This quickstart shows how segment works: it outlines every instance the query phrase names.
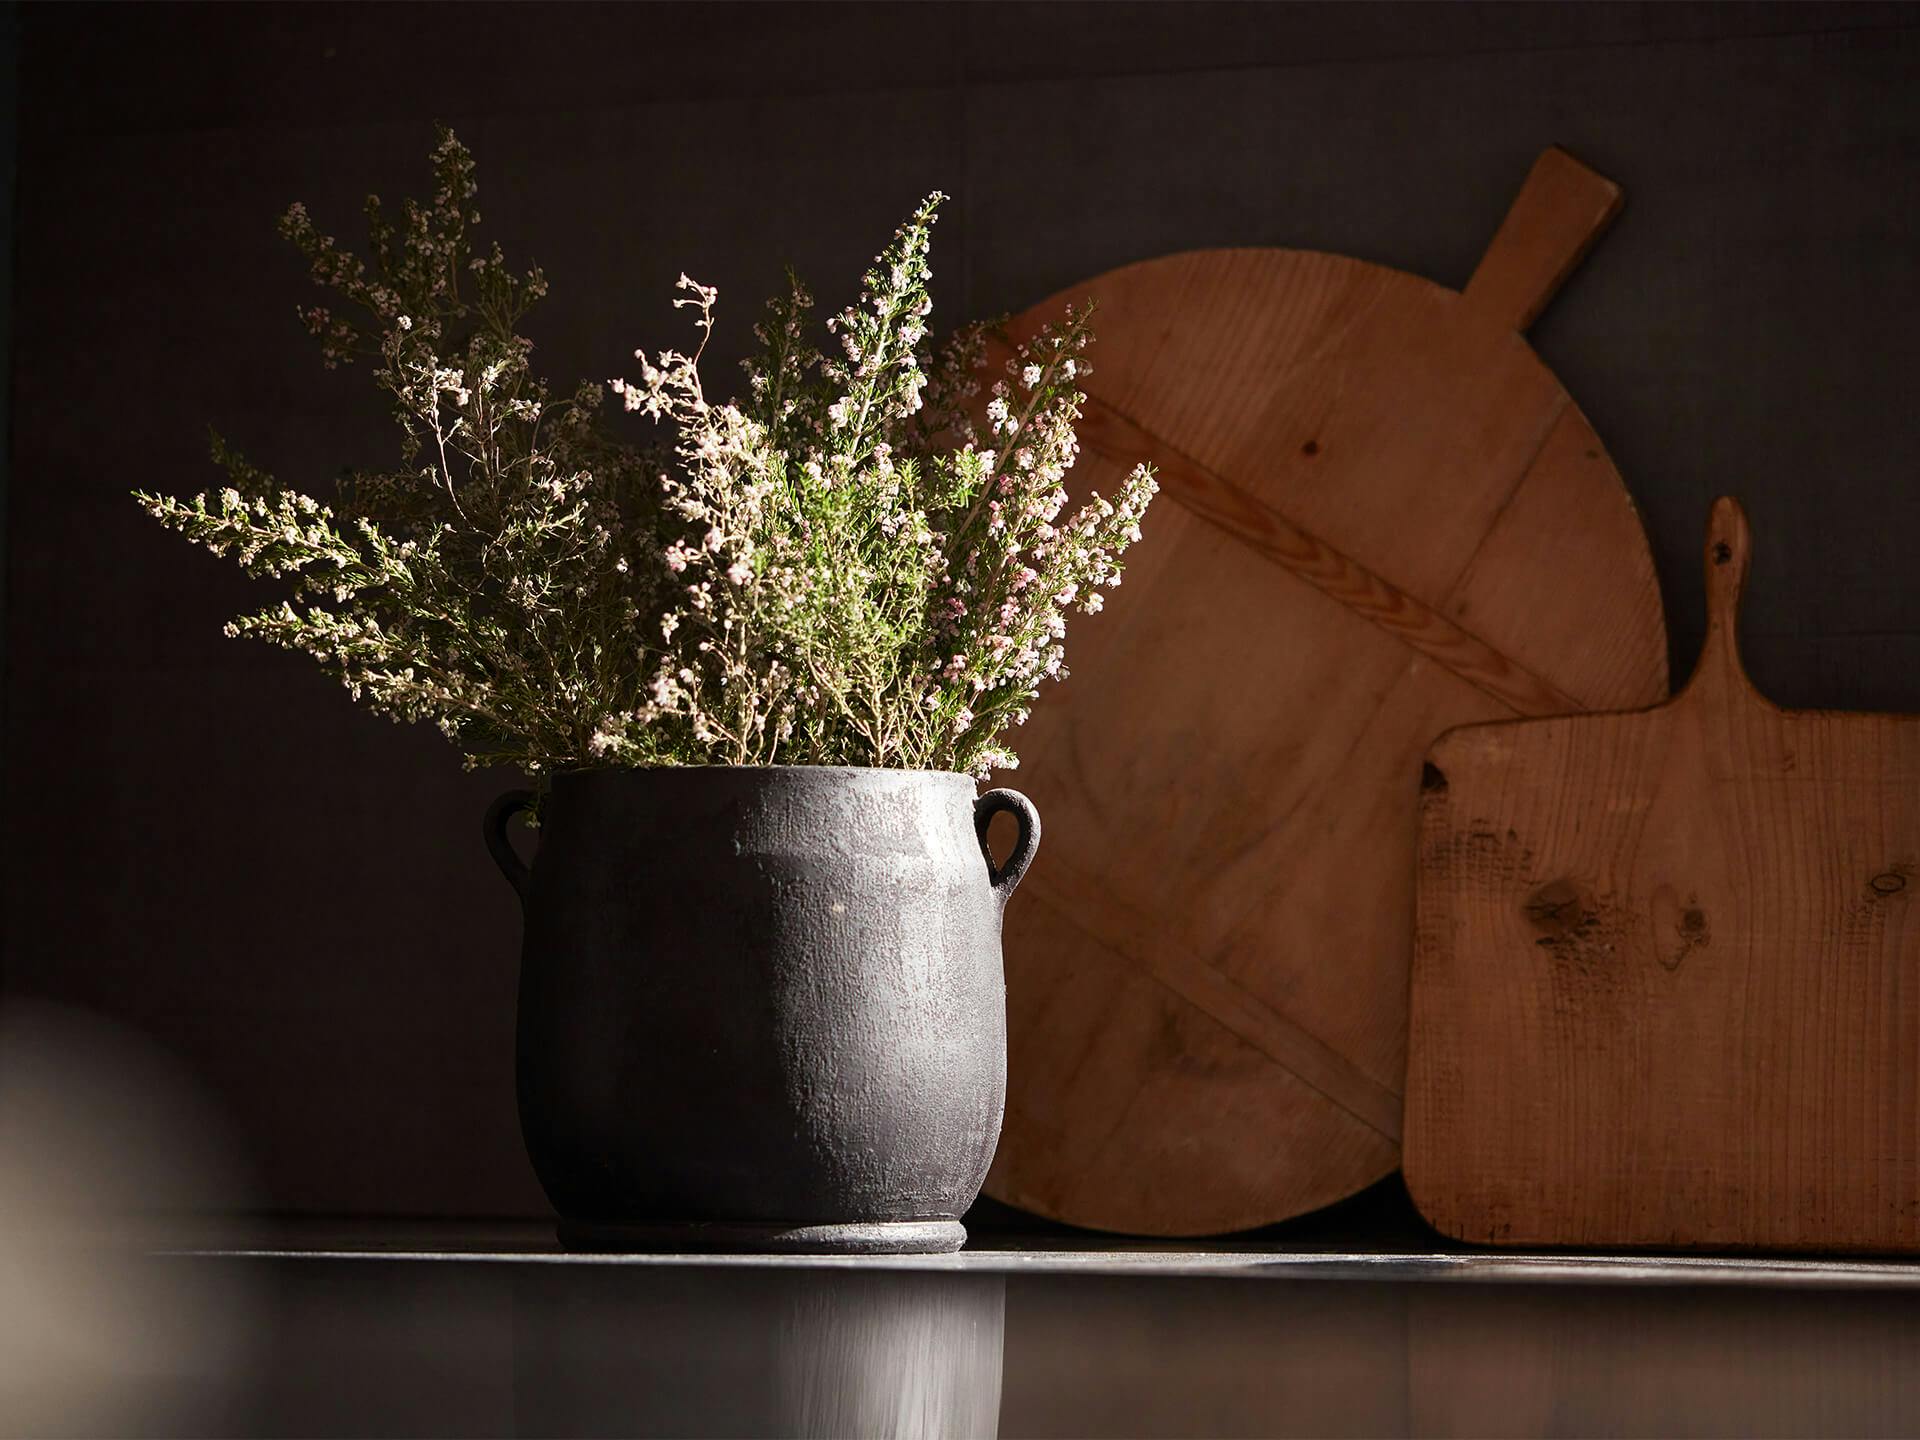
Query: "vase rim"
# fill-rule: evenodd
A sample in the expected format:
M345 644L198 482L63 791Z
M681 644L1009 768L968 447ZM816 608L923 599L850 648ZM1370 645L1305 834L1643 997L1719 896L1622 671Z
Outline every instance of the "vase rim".
M912 767L883 767L828 765L777 765L744 764L740 765L675 765L594 767L551 772L552 779L624 775L716 774L809 774L920 776L963 780L971 784L981 783L973 776L953 770Z

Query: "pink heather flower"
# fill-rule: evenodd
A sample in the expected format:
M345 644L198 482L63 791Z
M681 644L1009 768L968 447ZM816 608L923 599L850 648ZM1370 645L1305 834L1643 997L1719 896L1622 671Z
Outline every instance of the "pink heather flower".
M750 566L743 561L736 561L726 572L728 580L737 587L743 585L751 578L752 572Z
M1104 598L1097 592L1089 593L1083 608L1085 613L1092 614L1100 612L1104 606Z

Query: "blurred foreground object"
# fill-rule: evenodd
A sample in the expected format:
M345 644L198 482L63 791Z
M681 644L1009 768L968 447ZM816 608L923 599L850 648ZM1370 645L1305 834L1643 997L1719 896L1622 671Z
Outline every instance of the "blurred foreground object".
M217 1116L185 1072L148 1041L81 1012L11 999L0 1004L0 1434L200 1433L221 1427L239 1401L252 1311L252 1284L244 1273L154 1258L143 1252L154 1242L189 1231L197 1233L247 1205L248 1188Z

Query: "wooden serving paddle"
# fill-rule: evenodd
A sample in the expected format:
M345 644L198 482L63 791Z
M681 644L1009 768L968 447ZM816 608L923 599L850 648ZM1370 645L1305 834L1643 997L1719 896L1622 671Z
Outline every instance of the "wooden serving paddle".
M1421 1213L1450 1236L1487 1243L1897 1251L1920 1250L1920 818L1920 717L1781 710L1756 693L1740 662L1735 629L1751 539L1741 507L1725 498L1713 507L1705 556L1710 628L1698 669L1672 702L1647 711L1466 727L1442 736L1430 753L1423 794L1404 1169Z
M1078 285L1011 322L1016 337L1091 296L1099 305L1078 486L1110 492L1138 459L1156 462L1164 489L1107 614L1077 623L1068 655L1075 674L1014 737L1024 761L1017 780L1045 815L1049 838L1007 923L1010 1078L1006 1127L987 1190L997 1198L1061 1220L1123 1232L1213 1234L1280 1220L1354 1193L1398 1164L1418 772L1430 740L1463 721L1651 704L1666 695L1666 642L1657 585L1639 517L1590 425L1521 336L1619 207L1620 189L1557 149L1542 155L1464 293L1354 258L1287 249L1210 250L1134 264Z

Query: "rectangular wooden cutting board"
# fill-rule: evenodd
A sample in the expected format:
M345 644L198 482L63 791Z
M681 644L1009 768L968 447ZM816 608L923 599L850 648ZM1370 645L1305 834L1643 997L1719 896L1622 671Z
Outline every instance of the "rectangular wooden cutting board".
M1694 678L1670 703L1645 711L1463 726L1434 743L1423 778L1404 1157L1407 1182L1423 1216L1450 1236L1488 1244L1920 1251L1920 717L1779 710L1754 691L1739 661L1735 621L1751 543L1741 508L1725 498L1715 504L1707 540L1708 638Z

